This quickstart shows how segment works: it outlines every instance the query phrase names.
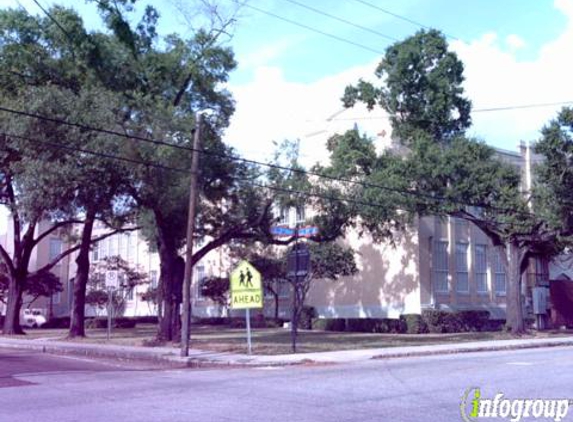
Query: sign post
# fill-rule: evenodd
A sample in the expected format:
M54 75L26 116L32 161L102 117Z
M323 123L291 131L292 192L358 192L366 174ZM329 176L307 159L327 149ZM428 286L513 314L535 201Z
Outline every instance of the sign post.
M118 276L118 272L114 270L109 270L111 271L106 271L105 278L105 283L106 289L108 293L107 322L107 340L109 341L111 337L112 323L112 294L113 290L118 288L119 284Z
M246 322L247 338L248 354L252 353L251 331L250 320L250 309L263 308L263 298L262 279L258 270L246 261L242 261L230 275L231 309L246 309Z

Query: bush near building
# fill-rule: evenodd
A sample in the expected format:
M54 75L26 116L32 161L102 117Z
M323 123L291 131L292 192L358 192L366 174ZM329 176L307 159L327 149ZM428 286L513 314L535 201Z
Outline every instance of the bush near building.
M501 329L504 321L494 321L489 319L490 315L488 311L482 310L473 310L452 312L437 310L425 310L421 315L415 314L402 315L399 319L379 318L358 318L314 319L312 325L313 329L329 331L361 332L372 333L417 334L426 333L451 333L481 331L497 331Z

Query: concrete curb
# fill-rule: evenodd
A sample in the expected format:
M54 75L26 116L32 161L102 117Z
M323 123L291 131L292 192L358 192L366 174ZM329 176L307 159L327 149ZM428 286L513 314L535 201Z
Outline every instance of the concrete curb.
M441 355L484 352L505 351L555 347L569 347L573 346L573 339L562 339L564 340L546 342L503 345L490 345L463 347L463 344L459 347L447 349L416 351L412 351L393 353L391 352L373 356L372 359L385 359L411 357L434 356Z
M263 356L253 356L238 354L210 352L192 350L189 357L179 357L177 349L167 348L149 348L129 346L72 343L48 340L27 340L8 338L0 338L0 347L40 351L46 353L81 356L133 361L138 360L173 366L196 368L221 367L276 367L281 366L338 364L372 360L444 355L465 353L503 351L553 347L573 346L573 337L560 337L551 339L501 340L492 341L392 348L310 353L291 355Z
M176 366L195 367L230 366L232 364L226 361L211 359L208 357L203 358L199 356L189 357L184 358L177 355L176 352L166 352L155 349L157 348L129 347L113 345L81 344L59 342L31 340L5 339L0 339L0 347L27 350L41 351L45 353L80 356L99 358L105 358L132 361L145 361Z

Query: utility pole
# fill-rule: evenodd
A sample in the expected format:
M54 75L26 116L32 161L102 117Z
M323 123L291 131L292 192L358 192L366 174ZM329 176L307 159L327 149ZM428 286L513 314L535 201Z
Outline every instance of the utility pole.
M192 266L191 261L193 253L193 236L195 228L196 203L197 195L197 183L199 159L199 153L201 137L201 121L202 115L197 112L192 155L190 187L189 206L186 242L187 246L186 251L185 267L183 289L183 315L181 339L181 356L186 358L189 354L190 334L191 310L191 295L192 273Z

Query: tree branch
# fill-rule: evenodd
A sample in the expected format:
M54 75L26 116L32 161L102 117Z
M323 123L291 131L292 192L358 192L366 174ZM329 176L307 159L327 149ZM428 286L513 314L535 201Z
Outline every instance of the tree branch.
M58 229L67 225L72 224L80 224L83 222L80 220L69 220L65 221L56 223L49 229L44 232L35 239L32 240L32 245L35 246L39 244L42 240Z
M45 271L49 271L56 265L64 258L80 249L81 243L61 253L57 256L48 264L35 271L35 272L30 275L36 275L41 272ZM126 228L118 229L96 237L90 239L90 244L98 242L107 238L115 234L120 233L139 230L141 227L134 227L132 228Z

